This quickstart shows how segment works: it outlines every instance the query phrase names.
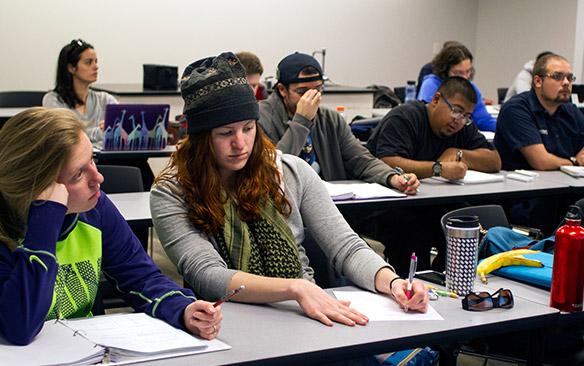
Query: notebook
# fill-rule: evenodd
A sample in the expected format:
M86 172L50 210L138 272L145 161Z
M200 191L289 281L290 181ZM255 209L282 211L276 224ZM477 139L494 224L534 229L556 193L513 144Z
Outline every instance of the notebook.
M560 170L565 173L569 175L577 178L584 177L584 166L573 166L569 165L567 166L560 166Z
M404 197L407 195L393 190L377 183L362 183L340 184L336 183L334 184L327 182L323 182L331 198L336 201L343 200L354 199L358 200L369 199L395 197Z
M551 287L553 260L553 254L543 252L524 254L525 258L540 260L544 265L544 267L512 266L503 267L493 272L495 274L504 277L516 280L550 289Z
M224 350L232 348L219 340L206 341L199 339L158 319L153 318L143 313L134 313L130 314L119 314L70 320L46 321L41 331L32 343L26 346L15 346L0 337L0 360L7 365L80 365L93 364L105 360L119 365L207 352Z
M503 175L492 174L471 170L467 170L466 174L464 178L459 180L449 180L445 178L441 177L432 177L432 179L450 183L462 185L467 184L474 184L487 183L500 182L505 180Z
M107 151L130 150L157 150L164 149L167 143L168 137L167 129L170 106L167 104L110 104L106 106L104 126L104 139L102 149Z

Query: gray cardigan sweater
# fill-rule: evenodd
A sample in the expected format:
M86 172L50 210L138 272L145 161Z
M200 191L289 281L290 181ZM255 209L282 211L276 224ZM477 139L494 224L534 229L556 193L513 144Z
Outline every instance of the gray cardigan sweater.
M313 144L321 169L322 178L327 181L355 179L378 183L387 186L387 180L390 175L395 174L394 170L386 164L372 155L352 133L350 128L343 118L336 112L320 106L314 120L309 120L299 114L295 114L290 122L290 120L284 104L275 91L269 98L260 102L260 117L259 122L265 132L283 153L298 156L306 142L307 136L311 131Z
M338 273L345 274L354 284L374 292L374 275L383 267L391 267L368 247L366 243L352 230L329 197L328 193L321 180L311 167L302 159L289 155L282 155L284 192L292 207L292 213L286 220L298 244L304 279L313 281L313 270L309 265L309 260L302 245L305 227L309 230ZM226 294L231 277L238 271L229 269L217 250L215 241L197 229L186 217L186 204L180 195L174 194L173 190L180 192L180 187L175 182L172 188L164 185L157 185L152 188L150 201L153 223L165 251L180 273L193 287L196 293L206 299L214 300Z

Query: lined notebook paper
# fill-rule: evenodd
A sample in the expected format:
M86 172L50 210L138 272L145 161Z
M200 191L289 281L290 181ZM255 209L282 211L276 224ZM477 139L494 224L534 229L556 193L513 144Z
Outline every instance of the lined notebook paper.
M445 178L441 177L432 177L432 179L450 183L462 185L465 184L475 184L488 183L499 182L504 181L504 176L497 174L492 174L471 170L467 170L466 174L464 178L460 180L449 180Z

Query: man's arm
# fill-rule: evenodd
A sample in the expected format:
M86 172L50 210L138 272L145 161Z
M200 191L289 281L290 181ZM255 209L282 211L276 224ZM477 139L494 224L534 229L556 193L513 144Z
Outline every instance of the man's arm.
M442 162L453 162L457 161L457 155L458 151L462 151L462 157L461 161L467 165L468 169L489 173L494 172L498 172L501 168L502 163L499 155L497 151L486 148L480 148L469 150L453 148L449 148L443 152L439 159Z
M533 169L540 170L554 170L558 169L562 165L573 165L569 159L562 158L548 152L543 144L533 144L520 148L520 151L523 155L529 164Z
M391 166L396 166L402 168L405 172L414 173L420 179L431 177L433 176L432 166L436 162L430 161L418 161L405 158L398 156L393 156L389 157L384 157L380 159ZM464 162L446 161L442 163L442 172L441 176L447 179L452 180L463 179L468 168Z

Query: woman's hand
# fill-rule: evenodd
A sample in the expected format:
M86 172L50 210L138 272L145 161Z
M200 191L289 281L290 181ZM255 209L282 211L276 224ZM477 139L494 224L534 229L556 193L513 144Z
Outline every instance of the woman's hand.
M349 307L350 302L335 299L329 295L322 289L316 285L306 280L296 280L291 287L295 298L304 312L310 317L319 321L328 326L333 326L333 321L350 326L354 326L355 324L366 325L369 320L366 316Z
M212 303L206 301L197 300L186 307L183 314L184 323L189 332L202 338L209 340L213 339L218 335L221 326L222 316L220 306L214 307Z
M51 201L55 202L60 203L65 206L67 206L68 196L68 192L64 184L60 183L54 182L36 197L36 200Z
M424 313L427 311L428 299L427 290L422 282L415 280L413 281L412 290L412 295L410 299L407 298L406 293L408 281L403 279L398 279L392 282L392 289L389 289L390 293L398 304L406 311L410 310Z

